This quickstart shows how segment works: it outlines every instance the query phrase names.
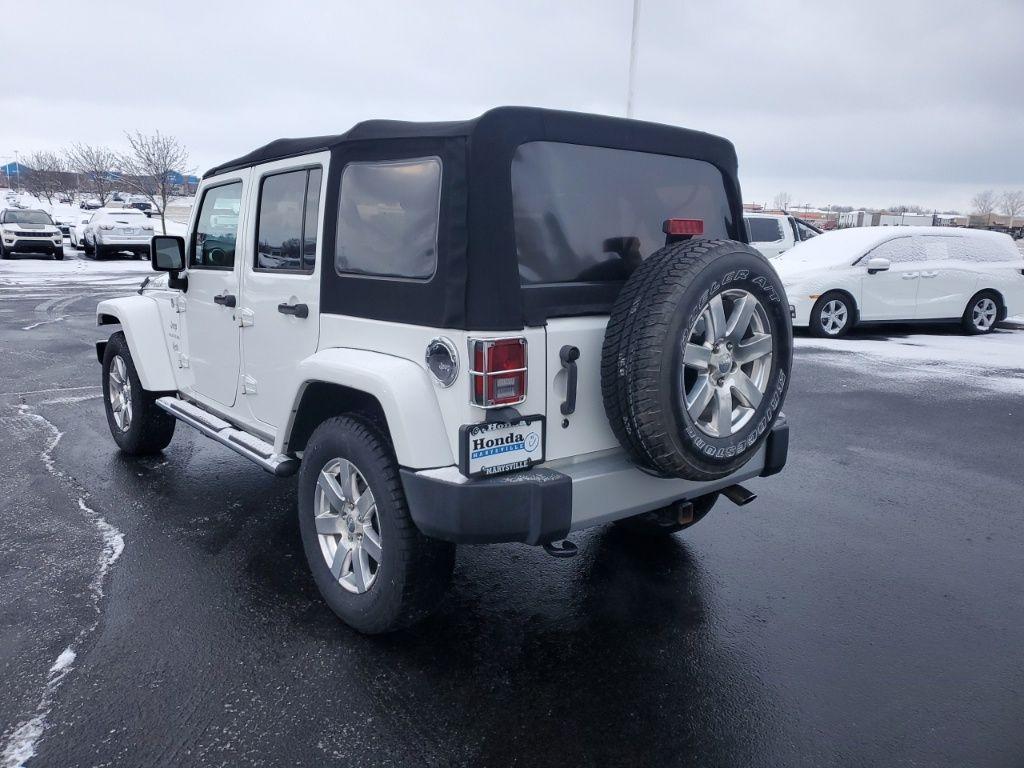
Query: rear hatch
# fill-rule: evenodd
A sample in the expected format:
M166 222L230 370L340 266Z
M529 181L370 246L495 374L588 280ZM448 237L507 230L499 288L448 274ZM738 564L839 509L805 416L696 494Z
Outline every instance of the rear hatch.
M666 244L662 224L668 219L702 220L704 237L742 239L742 221L734 221L723 174L709 162L689 158L627 150L553 142L529 142L517 148L512 169L514 221L520 276L525 291L543 296L546 346L546 459L552 460L614 448L618 445L605 416L601 388L601 352L612 299L638 264ZM578 349L575 411L563 415L570 381L570 366L563 365L560 353L565 346ZM539 381L531 370L532 382Z

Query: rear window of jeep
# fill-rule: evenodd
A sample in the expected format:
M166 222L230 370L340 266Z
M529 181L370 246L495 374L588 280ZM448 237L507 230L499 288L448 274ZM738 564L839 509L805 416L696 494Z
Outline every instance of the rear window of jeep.
M520 275L523 284L624 281L641 260L665 245L662 223L669 218L702 219L706 238L730 238L731 213L722 173L710 163L693 159L626 150L552 142L528 142L517 148L512 165L513 214Z

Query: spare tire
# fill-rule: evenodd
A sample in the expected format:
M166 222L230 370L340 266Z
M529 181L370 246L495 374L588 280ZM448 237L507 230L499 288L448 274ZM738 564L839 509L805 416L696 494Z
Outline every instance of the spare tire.
M752 247L735 241L700 239L666 246L645 260L632 274L614 304L605 335L602 357L602 392L606 413L617 438L639 466L662 475L704 481L722 478L742 467L755 453L777 419L788 388L792 359L792 331L785 291L772 265Z

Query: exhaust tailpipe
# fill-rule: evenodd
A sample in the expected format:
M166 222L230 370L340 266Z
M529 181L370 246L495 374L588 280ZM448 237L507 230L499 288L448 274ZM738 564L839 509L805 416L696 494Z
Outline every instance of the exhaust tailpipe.
M721 492L725 497L738 506L743 506L748 504L756 499L757 495L753 493L739 484L735 484L725 488Z

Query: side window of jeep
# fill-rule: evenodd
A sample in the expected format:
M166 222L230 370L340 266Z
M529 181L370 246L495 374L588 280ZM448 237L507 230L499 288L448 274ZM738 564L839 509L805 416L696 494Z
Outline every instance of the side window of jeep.
M442 168L439 157L426 157L399 161L353 162L346 166L342 175L339 203L335 261L336 272L401 278L428 279L434 274L437 263L437 246Z
M207 189L204 194L191 245L189 260L189 266L193 268L231 270L234 264L242 190L242 182L235 182Z
M259 200L256 250L254 268L261 271L281 271L311 273L314 269L316 254L319 198L322 173L320 167L279 173L265 177L262 182Z

